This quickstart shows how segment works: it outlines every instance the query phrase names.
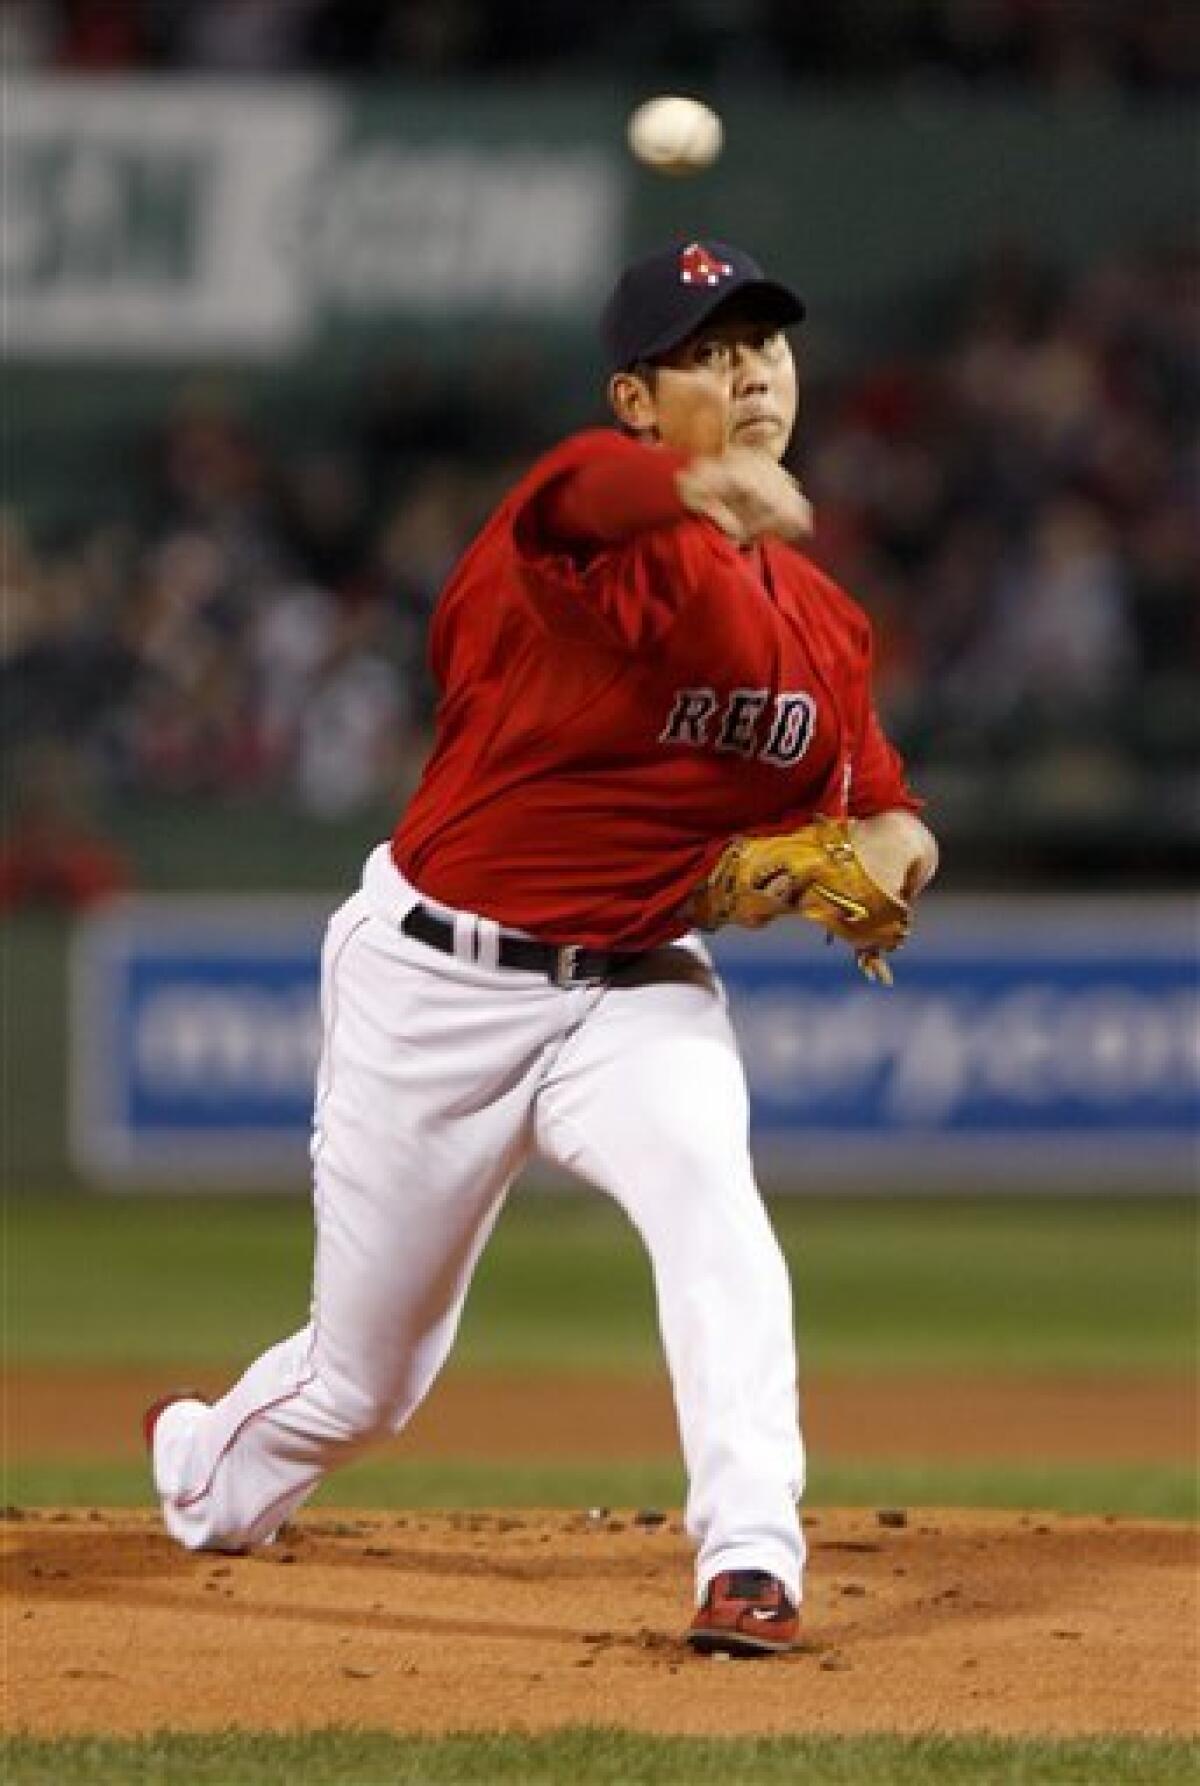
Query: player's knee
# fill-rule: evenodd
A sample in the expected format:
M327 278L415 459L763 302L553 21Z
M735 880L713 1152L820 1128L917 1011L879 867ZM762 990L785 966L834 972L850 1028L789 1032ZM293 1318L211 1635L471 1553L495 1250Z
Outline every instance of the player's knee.
M338 1436L349 1446L385 1437L393 1429L395 1412L395 1399L384 1392L367 1387L358 1387L340 1396L337 1409L341 1430Z
M323 1405L321 1422L327 1442L337 1446L354 1447L385 1436L395 1428L401 1395L388 1381L368 1381L327 1370L321 1375L319 1399Z

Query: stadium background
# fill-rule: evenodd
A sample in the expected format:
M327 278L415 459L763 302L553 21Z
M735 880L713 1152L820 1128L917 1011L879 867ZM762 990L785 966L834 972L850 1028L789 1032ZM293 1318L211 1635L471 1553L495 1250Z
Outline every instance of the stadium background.
M1200 856L1196 766L1200 681L1196 176L1197 15L1188 5L954 0L649 5L315 0L12 0L5 6L4 795L0 888L5 976L6 1500L145 1502L132 1422L141 1390L182 1367L214 1388L255 1349L302 1318L308 1265L302 1177L291 1199L98 1197L67 1147L68 956L77 927L125 893L338 898L417 775L430 728L423 627L446 570L493 498L542 445L600 414L590 321L621 258L670 234L729 233L797 283L811 305L801 351L805 411L793 462L820 516L815 552L867 605L878 629L880 699L945 843L940 899L1003 892L1016 929L1103 892L1151 936L1168 901L1178 923ZM776 1212L798 1282L818 1433L816 1504L889 1498L1183 1515L1194 1507L1195 1226L1192 1207L1134 1161L1101 1201L1044 1150L1017 1201L982 1201L970 1169L936 1201L850 1199L798 1173ZM510 1210L485 1263L452 1377L458 1386L574 1382L584 1403L614 1381L661 1390L647 1282L631 1240L603 1208L529 1197ZM624 1448L618 1398L585 1465L527 1447L518 1460L471 1448L461 1430L367 1467L335 1496L367 1504L672 1500L679 1485L661 1412L649 1452ZM621 142L628 106L658 89L699 91L723 111L729 149L716 171L683 185L635 170ZM863 1386L918 1399L935 1379L979 1398L975 1437L961 1399L896 1444L881 1441ZM533 1395L503 1403L518 1430ZM863 1425L837 1426L840 1397Z

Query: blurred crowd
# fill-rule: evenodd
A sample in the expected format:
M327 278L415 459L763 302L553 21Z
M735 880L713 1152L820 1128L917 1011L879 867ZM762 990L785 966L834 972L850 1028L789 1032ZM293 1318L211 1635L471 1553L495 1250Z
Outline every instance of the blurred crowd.
M1196 265L1179 252L1104 265L1062 286L1014 254L997 255L953 301L936 348L828 382L800 356L806 398L795 463L820 516L814 552L870 609L877 624L881 704L945 822L968 824L981 807L1005 826L1001 772L1020 772L1021 810L1117 824L1133 808L1180 825L1200 742L1200 431ZM322 439L270 436L215 387L183 388L129 472L138 485L137 517L55 541L33 540L12 514L4 522L5 631L0 713L23 793L0 879L0 902L26 897L66 874L65 897L85 898L120 883L121 867L98 848L59 863L55 814L132 793L281 801L326 819L399 804L422 764L433 705L424 652L428 615L449 569L488 507L549 438L539 367L488 359L450 381L417 359L392 362Z
M818 553L873 612L880 647L879 686L889 721L947 812L963 820L1015 798L1010 824L1056 819L1114 827L1140 813L1195 836L1200 818L1194 775L1200 756L1200 274L1193 251L1105 264L1063 288L1046 281L1020 255L996 254L948 320L944 349L930 357L876 365L865 376L821 394L808 419L805 479L820 518Z
M606 0L604 5L581 5L575 0L314 0L1 0L7 57L19 65L96 73L133 69L238 73L382 73L445 76L527 75L652 77L658 71L677 81L836 79L1031 85L1049 90L1113 89L1150 93L1194 91L1200 78L1200 11L1191 0L718 0Z

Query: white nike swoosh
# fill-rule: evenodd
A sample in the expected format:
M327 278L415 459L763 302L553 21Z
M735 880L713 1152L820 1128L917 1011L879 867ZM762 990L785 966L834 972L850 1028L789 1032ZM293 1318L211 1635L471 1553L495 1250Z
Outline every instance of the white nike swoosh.
M763 1608L753 1607L749 1609L749 1614L752 1619L763 1621L775 1619L778 1615L778 1610L774 1608Z

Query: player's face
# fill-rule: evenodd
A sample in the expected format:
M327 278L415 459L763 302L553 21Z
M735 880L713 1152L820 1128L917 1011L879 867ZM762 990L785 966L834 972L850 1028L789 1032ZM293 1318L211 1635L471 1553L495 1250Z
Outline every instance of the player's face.
M719 454L731 446L754 447L779 460L786 450L796 418L798 397L795 361L787 337L774 324L729 317L698 331L656 366L652 392L653 427L663 443L694 455Z

